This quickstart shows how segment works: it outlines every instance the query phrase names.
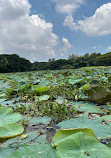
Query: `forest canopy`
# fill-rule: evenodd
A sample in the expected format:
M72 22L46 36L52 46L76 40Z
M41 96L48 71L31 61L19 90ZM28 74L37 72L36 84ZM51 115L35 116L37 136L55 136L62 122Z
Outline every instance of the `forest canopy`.
M48 62L41 62L35 61L37 62L32 63L28 60L24 58L19 57L19 55L15 54L10 54L12 55L6 54L4 54L0 55L0 73L17 72L34 71L39 70L52 70L69 69L76 69L81 67L98 66L110 66L111 64L111 52L109 52L105 54L100 55L102 54L98 53L92 53L90 54L88 53L83 56L79 56L74 54L70 55L68 59L59 59L57 60L53 59L49 59Z

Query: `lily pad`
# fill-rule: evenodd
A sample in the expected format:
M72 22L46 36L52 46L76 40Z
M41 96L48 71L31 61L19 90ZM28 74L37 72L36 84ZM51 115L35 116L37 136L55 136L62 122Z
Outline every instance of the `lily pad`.
M45 92L49 90L51 88L49 86L37 85L33 85L32 87L32 91L33 90L39 93Z
M107 88L96 86L94 87L93 87L87 90L85 90L85 95L87 95L88 96L90 101L93 101L99 104L105 104L107 102L111 102L111 93L110 92L105 89Z
M14 151L14 149L10 147L5 147L7 148L0 148L0 158L5 158L9 155Z
M111 115L105 115L100 118L107 120L105 121L110 121L111 123Z
M39 97L39 101L45 101L49 99L51 97L48 95L44 95Z
M30 127L32 125L36 125L40 123L47 124L51 121L51 118L47 116L42 116L44 117L33 117L29 122Z
M14 138L9 139L5 142L1 144L2 149L4 147L13 146L11 147L16 146L17 146L19 142L19 144L25 144L29 145L34 143L33 139L34 141L35 139L40 137L38 137L39 135L39 133L35 132L29 132L24 135L19 136L18 136ZM23 137L24 136L24 139Z
M78 111L86 111L90 113L105 113L103 112L102 112L98 106L96 106L96 104L91 102L79 101L81 102L76 102L72 104Z
M72 128L89 128L93 130L98 138L99 139L110 138L111 136L111 124L110 122L107 124L106 125L102 124L102 118L95 118L93 119L92 117L92 119L88 117L84 116L76 118L72 118L69 120L65 120L57 124L57 126L60 126L61 128L62 129L67 128L65 129Z
M52 144L51 142L52 146L52 147L56 147L61 141L67 137L79 132L83 132L85 134L83 135L91 136L97 139L96 135L95 134L91 129L87 128L70 128L68 129L62 129L57 131L52 140Z
M80 79L70 79L69 78L68 83L73 85L81 82L84 81L84 78Z
M90 83L86 83L88 84L85 84L79 88L79 89L83 92L90 87Z
M18 113L14 113L14 112L11 108L5 107L0 107L0 126L2 126L8 124L15 123L21 120L22 119L22 115L21 115Z
M13 124L7 124L0 127L0 138L4 139L7 138L14 137L23 133L24 129L22 125L15 123Z
M108 79L109 82L111 82L111 76L109 76Z
M25 157L30 158L56 158L55 150L52 148L50 144L35 144L33 145L28 145L28 146L26 145L25 147L21 147L18 149L17 149L6 157L7 158L20 158L24 157L25 158Z
M101 144L98 140L91 136L84 136L86 135L82 132L77 132L79 133L73 134L71 135L62 140L57 146L57 150L56 154L57 158L78 158L76 157L81 158L87 158L88 156L92 158L97 158L95 157L103 158L104 155L104 158L106 158L111 157L111 152L109 148L103 144Z

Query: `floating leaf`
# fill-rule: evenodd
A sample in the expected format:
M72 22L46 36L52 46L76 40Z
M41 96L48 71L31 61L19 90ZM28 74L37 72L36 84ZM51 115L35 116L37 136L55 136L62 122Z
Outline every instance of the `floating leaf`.
M14 151L14 149L10 147L5 147L7 148L0 148L0 158L5 158L9 155Z
M39 101L45 101L49 99L51 97L48 95L44 95L39 97Z
M104 158L108 158L111 157L111 152L109 148L103 144L101 144L98 140L91 136L86 136L83 132L79 132L75 134L73 134L65 138L58 144L56 150L57 148L57 150L56 154L57 158L87 158L85 157L97 158L95 157L103 158L104 155Z
M0 107L0 126L2 126L8 124L15 123L21 120L22 119L22 115L21 115L18 113L14 113L14 112L11 108L5 107Z
M57 124L58 127L59 125L62 129L67 128L65 129L70 128L89 128L93 130L98 138L102 139L106 138L110 138L111 136L111 125L110 121L107 125L103 125L102 123L102 119L100 118L93 118L95 119L91 118L89 120L89 117L83 116L81 117L76 118L72 118L69 120L65 120Z
M20 139L25 139L28 135L22 135L21 134Z
M111 122L111 115L105 115L101 117L103 119L107 121L109 121L110 120Z
M85 134L83 135L92 136L97 139L96 135L95 134L91 129L87 128L70 128L68 129L62 129L57 131L52 140L52 144L51 142L52 146L52 147L56 147L62 140L69 136L79 132L83 132Z
M107 146L111 151L111 143L110 141L107 145Z
M88 111L90 113L105 113L103 112L102 112L98 106L96 106L96 104L91 102L81 101L80 102L76 102L72 103L72 107L73 106L79 111Z
M42 92L40 93L48 91L50 88L51 87L40 86L42 87L37 88L35 91L39 93Z
M33 85L32 87L32 91L33 90L39 93L45 92L49 90L51 88L49 86L37 85Z
M26 83L22 81L17 83L19 84L16 86L20 87L24 85Z
M37 143L46 143L46 134L43 134L41 135L34 140L36 144Z
M47 116L42 116L44 117L33 117L29 122L30 127L32 125L36 125L40 123L47 124L51 121L51 118Z
M88 83L84 85L79 88L80 90L84 92L84 91L90 87L90 83Z
M24 144L28 144L26 145L41 143L39 144L46 143L46 134L42 134L42 135L38 132L39 133L35 132L29 132L27 133L25 134L27 135L22 135L14 138L8 139L6 142L2 143L1 147L3 148L4 147L12 146L17 147L19 143L19 147L20 146Z
M30 158L28 157L33 158L41 158L39 157L44 158L56 158L55 150L52 148L50 144L33 144L35 145L31 145L27 146L27 145L24 147L20 147L19 149L15 149L14 152L13 152L6 157L7 158L20 158L24 157L25 158L25 157Z
M68 83L73 85L81 82L84 81L84 78L80 79L70 79L69 78Z
M108 79L109 82L111 82L111 76L109 76Z
M7 124L0 127L0 138L5 139L3 138L7 138L14 137L23 133L24 129L22 125L15 123L13 124Z
M107 102L111 102L111 93L108 91L103 87L100 87L96 86L94 87L90 88L92 89L85 90L85 96L86 94L89 98L89 100L93 101L99 104L105 104Z

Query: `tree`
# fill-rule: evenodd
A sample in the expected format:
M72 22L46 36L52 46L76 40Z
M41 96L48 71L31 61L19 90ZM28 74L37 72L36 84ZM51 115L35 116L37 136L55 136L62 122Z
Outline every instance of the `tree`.
M110 66L111 64L111 52L108 52L108 53L101 55L97 57L96 56L95 64L99 66Z
M69 55L68 59L76 59L80 56L77 54L73 54Z
M8 65L8 61L6 57L3 57L0 61L0 68L3 68Z
M17 54L13 54L11 55L7 54L4 54L0 55L0 72L17 72L21 71L19 72L24 71L30 71L32 66L32 65L29 60L27 60L24 58L19 57Z

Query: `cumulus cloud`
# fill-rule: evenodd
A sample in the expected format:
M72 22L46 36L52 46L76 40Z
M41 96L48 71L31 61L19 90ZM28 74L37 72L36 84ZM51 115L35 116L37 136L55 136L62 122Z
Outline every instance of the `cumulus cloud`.
M97 49L97 46L93 46L92 49Z
M37 15L29 15L31 6L27 0L0 0L0 32L1 36L0 41L0 51L3 53L17 53L22 56L26 57L32 61L39 60L43 60L55 57L54 47L58 44L58 37L57 35L53 33L53 25L50 23L48 23Z
M80 20L76 22L74 22L72 15L67 16L64 22L64 25L70 27L70 29L75 30L80 30L84 32L89 36L97 36L106 35L111 33L111 3L106 3L108 4L105 4L101 6L96 10L94 15L90 17L85 18L84 20Z
M110 51L111 51L111 46L108 46L107 50Z
M31 6L28 1L29 0L21 0L23 1L18 0L14 1L16 0L0 0L0 19L7 20L14 20L18 18L19 17L23 16L27 14L29 14L29 13Z
M63 37L62 39L63 45L62 49L60 49L60 55L63 56L67 53L69 49L71 49L72 46L68 40L69 39L67 39Z
M79 8L79 6L85 1L83 0L51 0L56 3L56 7L55 7L57 12L71 14L78 8Z
M102 49L102 46L93 46L92 49L100 49L98 50Z
M76 30L77 31L80 27L80 26L76 24L73 20L73 19L72 15L70 15L66 16L66 17L63 24L64 26L68 26L71 30Z

